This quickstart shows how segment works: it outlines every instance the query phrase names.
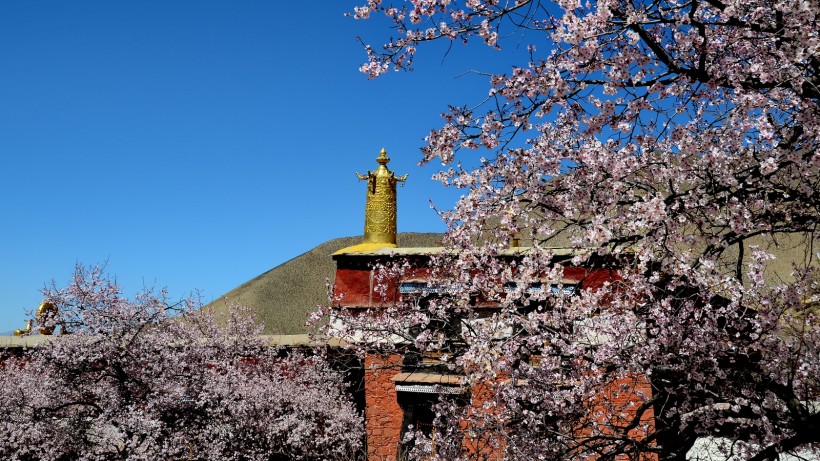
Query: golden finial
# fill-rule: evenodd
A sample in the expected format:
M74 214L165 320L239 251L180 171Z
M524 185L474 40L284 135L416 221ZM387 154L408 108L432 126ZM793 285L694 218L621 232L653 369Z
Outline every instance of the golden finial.
M390 160L386 155L386 151L383 147L380 152L380 156L376 159L379 164L382 165L386 165Z
M374 172L368 171L366 175L356 173L359 179L368 181L366 201L364 239L364 243L395 245L397 230L397 215L396 182L405 182L408 175L396 177L394 173L388 169L386 165L390 160L384 147L376 160L379 166Z

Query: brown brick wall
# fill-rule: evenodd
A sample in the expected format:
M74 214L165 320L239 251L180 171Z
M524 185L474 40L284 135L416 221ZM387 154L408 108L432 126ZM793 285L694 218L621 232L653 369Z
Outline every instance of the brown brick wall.
M651 398L652 392L650 382L644 375L637 374L630 376L622 377L603 388L594 401L590 402L589 418L595 420L599 423L599 429L606 433L608 427L613 436L624 437L623 429L628 428L627 434L630 439L641 440L649 433L654 432L654 412L651 406L642 410L642 404ZM638 459L642 461L657 461L657 455L652 453L644 453ZM634 458L624 454L615 457L619 461L627 461ZM633 425L637 416L638 421L637 425Z
M395 384L391 378L397 373L402 361L401 355L389 354L382 355L370 354L365 359L365 405L368 460L372 461L395 460L398 452L403 412L397 401L397 395Z
M472 409L481 409L477 420L473 423L473 427L468 427L466 422L461 424L463 428L468 429L463 446L470 460L483 461L496 461L504 459L504 451L506 444L505 438L499 425L503 419L503 408L497 398L493 383L484 383L473 386L470 393ZM505 376L499 379L507 379Z

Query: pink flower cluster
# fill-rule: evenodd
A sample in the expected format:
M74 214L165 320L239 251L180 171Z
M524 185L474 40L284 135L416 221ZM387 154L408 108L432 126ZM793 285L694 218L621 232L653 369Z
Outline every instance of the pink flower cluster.
M363 423L346 393L340 376L319 358L267 346L260 337L261 330L244 308L232 308L225 318L216 318L213 313L195 309L199 305L190 299L179 304L169 303L164 294L144 293L131 300L98 268L78 268L71 284L63 289L50 289L45 292L72 331L0 364L0 458L7 460L147 460L170 459L189 460L354 459L361 447Z
M484 414L486 423L506 428L505 451L514 459L608 457L653 454L681 460L700 438L712 437L737 456L761 460L820 446L820 333L817 241L820 236L820 9L817 0L755 0L626 2L618 0L541 2L434 1L379 4L373 9L393 19L402 36L369 53L370 63L405 69L413 60L399 60L406 48L434 40L483 41L491 51L509 40L530 40L530 61L489 79L490 99L478 107L454 104L441 128L431 131L423 149L424 161L440 161L449 167L436 177L446 185L465 189L457 208L442 213L449 225L450 256L440 262L460 295L435 304L394 309L393 329L451 321L469 325L455 343L466 346L447 356L471 383L492 380L498 372L518 377L498 392L504 412L470 410L460 416ZM499 293L498 280L524 285L542 281L558 269L551 246L572 247L577 265L605 264L617 270L622 281L571 298L540 298L538 308L525 308L537 299L517 289L487 323L469 305L470 295ZM580 416L604 386L632 376L648 376L652 391L634 405L654 415L650 426L640 418L619 424L583 424ZM512 271L507 259L497 257L514 236L531 248ZM441 346L432 333L416 338L415 347L432 350ZM499 341L498 324L517 332ZM486 150L481 161L465 158L474 150ZM439 32L418 34L430 26ZM392 320L380 317L382 328Z

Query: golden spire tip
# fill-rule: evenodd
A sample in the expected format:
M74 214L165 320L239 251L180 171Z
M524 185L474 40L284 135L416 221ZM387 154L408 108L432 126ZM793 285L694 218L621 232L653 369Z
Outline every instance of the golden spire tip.
M387 164L390 160L386 155L386 149L382 148L380 152L380 156L376 159L379 164L383 165Z

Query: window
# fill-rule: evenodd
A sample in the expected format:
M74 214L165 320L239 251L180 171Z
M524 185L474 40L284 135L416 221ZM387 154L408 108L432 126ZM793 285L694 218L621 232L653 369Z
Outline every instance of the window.
M409 455L414 444L413 440L407 443L403 442L407 434L411 432L420 432L428 437L434 434L436 430L435 421L435 405L439 403L439 398L452 399L461 406L465 403L462 388L455 386L420 384L396 384L398 402L403 410L403 417L400 438L401 442L397 459L403 461L411 459Z
M549 285L551 294L574 295L577 291L577 284L564 284L560 285L556 284ZM544 291L544 284L540 282L535 282L529 284L525 291L527 294L540 293ZM504 284L504 289L505 293L510 293L516 290L519 285L515 282L508 282Z
M401 443L399 449L398 460L403 461L410 460L410 452L414 444L414 441L404 442L405 438L410 431L414 432L418 431L422 433L426 436L432 436L434 429L435 414L433 410L434 405L438 402L438 393L398 392L398 401L403 411L403 416L400 437ZM398 386L396 390L401 390Z

